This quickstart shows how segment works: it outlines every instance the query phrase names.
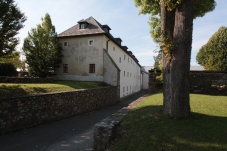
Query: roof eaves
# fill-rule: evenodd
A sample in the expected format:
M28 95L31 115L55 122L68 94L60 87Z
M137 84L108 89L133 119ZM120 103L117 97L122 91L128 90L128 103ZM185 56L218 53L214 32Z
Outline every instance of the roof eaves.
M117 45L126 53L137 63L140 68L142 66L140 65L138 60L137 59L133 54L133 56L127 51L128 47L127 46L123 46L117 42L117 40L116 39L118 38L115 38L109 33L105 33L105 35L109 38ZM119 39L121 40L120 37Z
M78 37L85 36L98 35L105 35L105 33L93 33L89 34L85 34L71 35L58 36L60 35L56 36L59 38L74 37Z

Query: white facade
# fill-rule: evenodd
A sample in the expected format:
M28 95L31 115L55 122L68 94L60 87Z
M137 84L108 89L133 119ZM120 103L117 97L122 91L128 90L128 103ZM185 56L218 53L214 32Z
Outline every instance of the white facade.
M110 28L106 25L102 25L95 20L95 19L91 17L85 20L78 22L79 24L67 30L59 35L59 41L62 45L63 51L62 65L55 70L57 79L66 80L94 81L102 81L115 86L119 86L120 90L120 97L123 97L132 94L141 90L142 88L141 71L140 66L137 60L133 54L129 51L127 51L127 47L122 46L109 32ZM85 27L80 25L86 22ZM83 27L83 29L79 28Z
M91 81L103 81L103 39L104 35L99 35L97 36L92 36L76 37L72 37L60 38L59 41L62 45L63 50L62 53L63 53L62 62L60 68L56 69L57 77L59 79L66 80L70 80ZM95 64L95 73L90 73L89 70L89 65L91 64ZM63 66L65 63L68 67L68 72L63 72ZM92 45L88 45L90 40L93 40L94 43Z
M117 65L120 69L121 70L120 75L120 96L123 97L133 93L137 92L141 90L140 71L140 67L131 56L119 47L118 45L111 41L109 41L108 44L108 49L107 47L108 52ZM107 41L109 40L107 36L105 41Z

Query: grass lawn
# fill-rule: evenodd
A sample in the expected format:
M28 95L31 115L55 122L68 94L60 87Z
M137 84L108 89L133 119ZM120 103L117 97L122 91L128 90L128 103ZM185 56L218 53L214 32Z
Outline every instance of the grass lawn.
M191 99L191 116L187 119L180 120L176 120L170 119L162 115L162 93L151 95L144 101L140 104L125 117L121 125L118 136L112 146L110 150L115 151L184 151L227 151L227 96L216 96L193 94L190 95Z
M105 84L100 82L91 82L73 81L57 81L53 83L36 84L36 83L29 84L9 83L0 83L0 99L5 98L11 97L24 96L33 94L37 94L53 92L74 91L72 90L83 89L96 88L100 87L105 86Z

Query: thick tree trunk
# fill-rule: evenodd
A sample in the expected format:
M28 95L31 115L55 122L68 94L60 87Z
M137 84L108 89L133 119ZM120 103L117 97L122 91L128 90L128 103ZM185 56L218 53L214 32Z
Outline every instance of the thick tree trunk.
M170 96L172 95L171 88L171 82L170 65L169 67L171 59L170 61L169 58L165 55L167 55L163 50L162 53L162 60L163 84L163 98L164 114L169 115L171 114L171 102L170 102L172 97ZM168 37L172 39L173 39L173 35L175 19L175 11L167 11L167 8L163 5L161 5L161 23L162 37Z
M169 116L175 118L183 118L188 116L190 112L189 95L189 83L190 61L191 51L192 37L193 11L192 13L193 0L185 0L175 11L175 20L173 36L173 42L174 46L171 52L171 60L167 64L164 55L163 58L163 70L164 92L164 113Z

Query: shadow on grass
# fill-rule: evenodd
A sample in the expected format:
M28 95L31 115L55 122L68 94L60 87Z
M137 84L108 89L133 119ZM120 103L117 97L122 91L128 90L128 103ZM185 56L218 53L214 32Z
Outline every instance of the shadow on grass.
M19 86L6 86L4 85L0 87L0 99L14 97L28 95L28 92L27 92L22 88Z
M48 91L43 88L38 88L34 87L29 89L25 89L19 85L15 85L11 86L2 85L0 88L0 99L10 98L15 97L27 96L31 94L36 94L45 93Z
M146 151L153 151L151 150L160 151L178 150L181 151L212 151L216 150L221 151L227 151L227 117L222 117L212 116L196 113L191 113L191 115L188 119L178 120L170 119L162 114L162 106L156 106L149 106L142 108L136 109L130 112L125 118L120 128L118 137L116 141L113 145L113 150L124 151L128 150L133 151L141 150Z

